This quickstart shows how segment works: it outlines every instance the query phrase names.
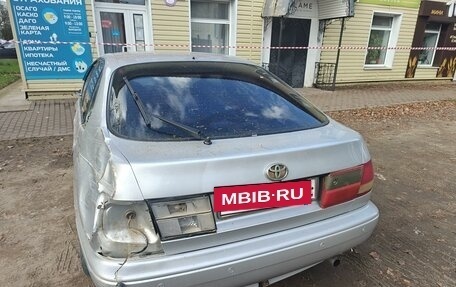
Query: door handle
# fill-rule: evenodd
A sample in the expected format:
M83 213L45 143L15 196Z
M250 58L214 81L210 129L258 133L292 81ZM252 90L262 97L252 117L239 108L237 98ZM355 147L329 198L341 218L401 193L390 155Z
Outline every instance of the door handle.
M123 47L122 45L122 51L124 52L128 52L128 46L124 45Z

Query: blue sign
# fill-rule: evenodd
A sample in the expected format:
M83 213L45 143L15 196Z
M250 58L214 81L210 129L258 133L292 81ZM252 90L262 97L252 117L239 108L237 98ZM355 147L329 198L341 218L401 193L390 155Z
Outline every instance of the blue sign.
M92 56L87 24L85 5L83 0L10 0L22 58L23 69L27 80L70 79L82 79L88 67L92 62Z

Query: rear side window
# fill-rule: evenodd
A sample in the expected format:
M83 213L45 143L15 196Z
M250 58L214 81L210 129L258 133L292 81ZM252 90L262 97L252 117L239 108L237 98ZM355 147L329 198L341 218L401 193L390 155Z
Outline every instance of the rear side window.
M94 102L96 93L98 89L100 80L104 66L104 59L100 59L93 63L91 67L88 71L84 79L84 84L81 95L81 122L84 123L86 122L88 118Z
M257 136L297 131L322 126L328 119L300 97L293 95L291 90L267 72L255 66L242 64L211 63L179 64L173 63L165 68L140 65L136 67L117 70L113 78L108 119L110 128L117 135L131 139L164 141L195 139L181 129L163 122L155 116L171 120L199 130L203 134L213 139ZM150 116L151 124L147 126L125 82L125 77L144 105L146 113Z

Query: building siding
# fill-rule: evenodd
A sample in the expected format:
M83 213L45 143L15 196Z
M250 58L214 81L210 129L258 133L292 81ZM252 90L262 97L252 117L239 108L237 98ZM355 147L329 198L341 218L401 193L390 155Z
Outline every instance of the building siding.
M348 5L348 0L342 0L337 1L331 0L318 0L318 9L319 19L331 19L336 18L343 17L347 15Z
M172 7L168 7L164 5L162 0L152 0L152 21L154 44L157 51L164 50L168 51L183 50L191 51L190 44L190 18L189 1L178 1L176 6ZM236 49L236 55L243 58L259 63L261 62L261 49L263 30L263 22L261 15L263 5L263 1L253 0L238 0L235 12L236 24L232 27L236 28L234 45L243 47Z
M262 44L263 30L263 20L261 17L263 6L263 1L255 0L246 1L238 0L237 10L236 37L236 45L242 47L237 49L236 55L240 57L245 58L259 64L261 63L261 56L262 52L260 48Z
M355 7L355 17L346 19L346 26L343 37L342 46L367 47L369 39L372 16L374 11L379 12L402 14L397 46L410 46L412 42L418 10L409 8L398 8L357 3ZM382 81L399 80L404 79L409 54L409 50L396 50L394 56L393 63L391 68L365 68L364 66L367 49L354 49L352 50L342 50L340 56L337 83L362 82L384 80ZM340 20L333 20L326 28L322 46L338 46L341 22ZM321 62L336 62L336 50L323 50L321 54Z
M178 1L174 7L170 7L165 5L163 0L151 0L152 4L151 5L152 23L154 47L155 51L190 51L190 29L189 25L190 21L189 16L189 4L190 0L184 1Z
M368 68L364 66L367 49L341 50L337 79L336 83L370 82L373 81L390 81L411 80L436 79L436 73L437 69L431 68L418 68L416 74L415 78L409 79L404 78L410 51L409 49L401 49L395 50L392 66L388 68ZM403 47L410 47L413 39L419 9L375 5L369 4L356 3L355 10L355 17L346 19L346 26L343 37L342 46L367 47L369 39L372 17L374 12L380 12L396 14L402 14L398 38L396 46ZM341 20L333 20L327 25L323 40L323 46L337 46L338 44L341 24ZM335 63L336 59L336 50L322 50L320 62L326 62Z

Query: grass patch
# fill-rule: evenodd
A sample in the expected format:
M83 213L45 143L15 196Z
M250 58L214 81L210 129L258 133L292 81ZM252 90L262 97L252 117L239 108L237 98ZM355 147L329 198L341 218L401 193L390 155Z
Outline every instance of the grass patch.
M19 74L0 74L0 89L2 89L7 86L11 84L21 78Z
M20 79L20 73L18 61L17 59L0 59L0 89L2 89L7 86L13 83L19 79Z
M0 74L19 74L20 73L18 61L17 59L0 59ZM3 78L4 75L2 75Z

